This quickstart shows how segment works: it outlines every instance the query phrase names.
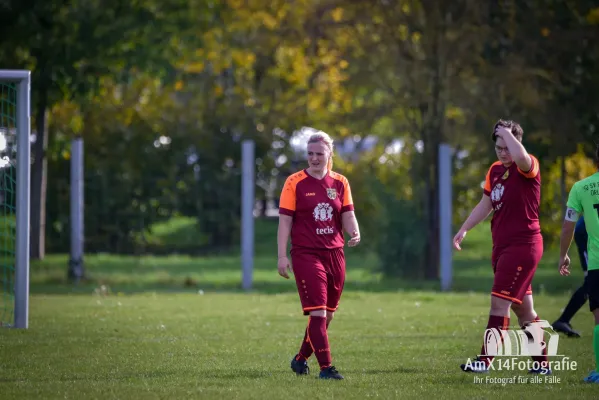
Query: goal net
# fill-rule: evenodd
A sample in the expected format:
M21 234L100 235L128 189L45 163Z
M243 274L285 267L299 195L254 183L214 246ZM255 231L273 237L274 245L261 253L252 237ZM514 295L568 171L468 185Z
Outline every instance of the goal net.
M28 328L29 267L29 213L30 167L30 71L0 70L0 244L0 326L5 327Z

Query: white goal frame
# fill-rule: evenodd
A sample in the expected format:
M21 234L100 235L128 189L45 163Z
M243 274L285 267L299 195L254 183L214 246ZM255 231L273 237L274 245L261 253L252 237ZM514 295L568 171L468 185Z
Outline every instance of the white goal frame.
M17 118L16 122L17 150L16 162L17 166L16 197L16 247L14 299L14 328L28 329L29 311L29 282L30 226L30 171L31 155L30 142L31 130L30 119L31 71L25 70L0 70L0 83L17 83L17 95L16 104Z

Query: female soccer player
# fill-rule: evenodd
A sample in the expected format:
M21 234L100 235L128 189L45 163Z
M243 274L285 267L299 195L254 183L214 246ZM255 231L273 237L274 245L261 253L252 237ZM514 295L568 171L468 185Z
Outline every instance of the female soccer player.
M539 319L534 309L531 282L543 252L543 244L539 220L540 191L541 181L538 160L527 152L522 143L523 130L517 122L500 120L495 125L492 136L495 145L498 161L492 164L487 173L482 198L453 239L455 249L461 250L460 245L469 230L482 221L493 211L491 230L493 243L492 262L494 280L491 292L491 304L487 328L508 329L510 318L510 308L514 311L521 327ZM487 372L493 357L487 356L484 342L478 362L463 364L461 368L467 372ZM546 355L533 356L533 366L540 367L531 369L531 373L549 373Z
M596 367L584 380L590 383L599 383L599 172L575 183L569 194L566 213L562 228L560 243L560 259L558 265L560 274L569 276L570 259L568 254L577 220L580 215L584 215L586 228L588 235L588 261L584 284L589 301L590 311L594 314L595 324L593 335L593 345L595 357ZM596 151L596 164L599 169L599 145Z
M349 247L356 246L360 241L359 227L354 212L353 202L349 183L345 177L332 171L333 141L326 133L320 131L310 137L307 144L308 168L293 174L287 178L280 197L278 238L278 274L289 280L288 272L292 266L304 315L309 315L305 336L298 354L291 360L291 369L299 375L309 374L307 360L314 352L320 367L319 379L344 379L332 364L327 329L337 309L344 285L345 275L344 239L343 230L350 234ZM291 266L287 255L287 246L291 235Z

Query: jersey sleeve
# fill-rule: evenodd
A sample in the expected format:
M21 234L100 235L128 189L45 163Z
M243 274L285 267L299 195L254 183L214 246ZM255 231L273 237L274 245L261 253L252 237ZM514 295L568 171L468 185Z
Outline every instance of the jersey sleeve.
M286 181L283 188L280 198L279 207L279 213L284 215L293 216L295 212L296 208L296 192L297 180L293 180L290 176Z
M348 181L345 177L342 181L344 189L343 201L342 206L341 213L345 212L352 211L354 210L353 197L352 199L351 189Z
M577 181L573 186L569 194L567 203L567 207L572 209L579 213L580 214L582 214L583 210L582 203L580 197L580 185Z
M540 169L539 165L539 161L534 156L529 154L532 162L530 170L526 172L522 170L518 167L518 172L524 176L524 177L532 179L536 178L539 173L539 169Z

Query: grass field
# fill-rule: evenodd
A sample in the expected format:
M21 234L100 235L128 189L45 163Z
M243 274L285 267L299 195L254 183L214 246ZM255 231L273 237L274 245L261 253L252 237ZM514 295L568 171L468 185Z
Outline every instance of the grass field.
M344 399L441 397L452 399L490 399L499 396L547 399L597 399L598 388L581 382L594 365L591 339L593 324L586 305L572 322L584 334L581 339L560 338L558 351L578 363L576 371L555 371L556 382L531 383L532 378L519 371L496 371L486 376L493 379L519 376L528 383L489 383L474 383L474 376L459 371L459 365L479 352L488 311L491 276L488 264L489 241L485 226L468 235L464 252L455 255L455 292L442 294L432 290L436 285L386 280L372 273L373 257L348 250L348 282L340 309L329 330L334 365L347 377L344 381L319 381L315 376L318 368L314 357L310 361L312 376L296 377L289 368L290 359L298 351L307 319L302 316L293 283L277 277L273 239L263 238L256 258L255 289L250 293L241 293L239 258L235 255L199 259L180 256L127 258L101 255L86 258L86 266L92 280L75 288L65 284L66 257L50 256L43 262L31 265L30 330L0 330L0 399L103 398L226 399L340 398ZM571 278L560 277L555 270L555 254L548 250L535 282L536 308L541 317L551 320L559 315L570 293L581 282L582 273L575 269Z

